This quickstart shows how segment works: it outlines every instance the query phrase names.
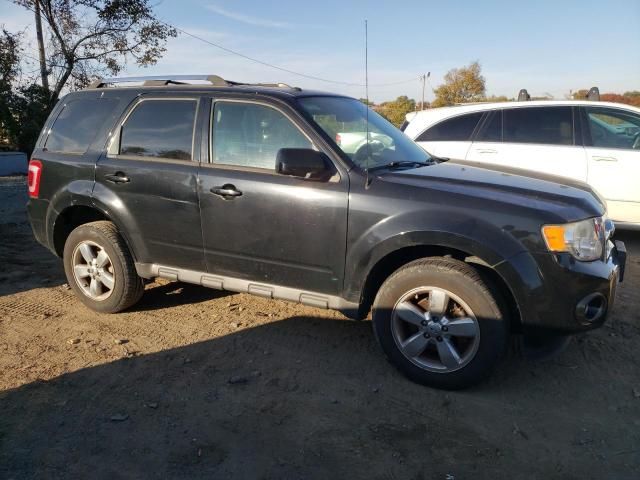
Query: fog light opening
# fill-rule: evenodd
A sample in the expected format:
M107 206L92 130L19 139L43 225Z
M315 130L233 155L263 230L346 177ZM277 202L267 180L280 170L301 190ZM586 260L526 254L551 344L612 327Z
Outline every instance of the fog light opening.
M576 307L576 316L581 322L592 323L603 317L607 309L607 299L602 293L594 293L587 296L580 301Z

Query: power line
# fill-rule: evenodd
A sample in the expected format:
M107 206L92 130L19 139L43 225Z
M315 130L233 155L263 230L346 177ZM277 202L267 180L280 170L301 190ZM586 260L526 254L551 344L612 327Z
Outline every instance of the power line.
M338 81L298 72L276 65L263 61L228 48L180 28L162 20L156 19L160 22L178 31L183 34L208 44L229 53L261 65L291 74L305 78L332 84L357 87L364 87L367 85L358 83ZM416 81L420 78L416 76L412 78L395 82L376 84L370 84L369 87L384 87L404 84Z

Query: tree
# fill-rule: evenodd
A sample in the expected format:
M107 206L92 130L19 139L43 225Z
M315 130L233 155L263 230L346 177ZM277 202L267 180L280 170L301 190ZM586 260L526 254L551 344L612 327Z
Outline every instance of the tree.
M15 3L35 12L38 6L43 18L49 41L46 62L47 72L51 79L51 104L55 103L63 89L70 83L72 88L78 88L86 85L92 77L107 74L115 75L122 70L126 61L133 60L137 65L144 66L155 64L165 50L166 40L177 35L176 29L153 17L152 7L149 0L14 0Z
M416 101L405 96L399 96L396 100L382 103L375 107L375 110L396 126L400 126L405 120L406 114L416 110Z
M430 106L437 107L452 105L459 103L475 102L484 100L486 90L485 79L481 74L481 65L476 61L465 67L452 69L444 76L444 83L435 89L436 98Z
M21 51L20 36L12 34L3 29L0 38L0 147L7 148L14 143L15 138L14 134L18 126L17 121L13 115L13 105L15 98L12 86L20 71L20 59Z

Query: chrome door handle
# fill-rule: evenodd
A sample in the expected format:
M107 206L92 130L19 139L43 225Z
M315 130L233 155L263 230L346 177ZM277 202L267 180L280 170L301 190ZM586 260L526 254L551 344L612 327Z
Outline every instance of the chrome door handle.
M477 154L478 153L485 154L496 154L497 152L497 150L491 149L476 149Z
M122 172L117 172L114 174L108 174L104 175L105 180L111 183L126 183L130 182L130 179Z
M613 157L605 156L594 156L592 157L594 161L603 162L616 162L618 161L617 158Z
M237 190L235 186L230 184L226 184L224 185L211 188L210 191L212 193L226 199L233 198L243 195L241 191Z

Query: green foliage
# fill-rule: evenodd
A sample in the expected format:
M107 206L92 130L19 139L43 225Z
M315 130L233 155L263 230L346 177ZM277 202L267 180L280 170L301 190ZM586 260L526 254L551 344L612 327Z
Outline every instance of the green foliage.
M400 126L405 120L406 114L416 110L416 101L405 96L399 96L396 100L382 103L376 106L375 109L378 113L395 125Z
M432 107L437 107L448 106L460 103L476 102L481 101L485 98L486 86L485 78L481 75L481 65L476 61L465 67L452 69L444 76L444 83L435 89L436 99L432 103Z

